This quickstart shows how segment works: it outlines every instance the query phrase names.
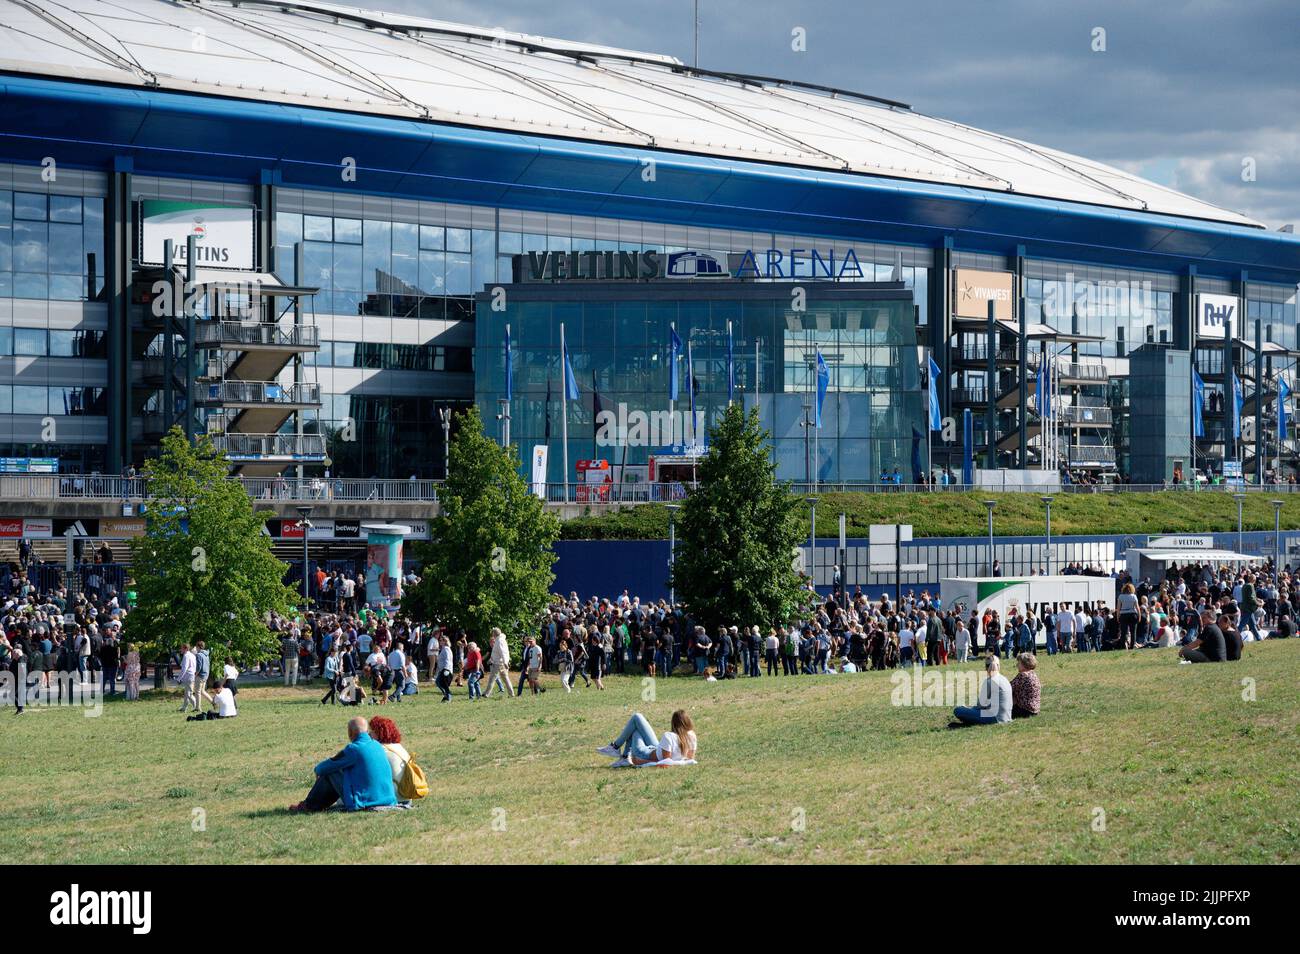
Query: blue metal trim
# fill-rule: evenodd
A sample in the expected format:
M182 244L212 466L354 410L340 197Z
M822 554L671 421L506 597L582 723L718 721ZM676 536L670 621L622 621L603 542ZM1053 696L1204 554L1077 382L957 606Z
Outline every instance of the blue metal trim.
M1009 253L1022 244L1029 256L1174 271L1199 263L1202 273L1232 278L1248 267L1257 281L1300 282L1300 236L1198 220L940 184L698 156L269 103L17 76L0 83L0 159L31 163L51 154L70 167L109 168L123 154L134 160L134 173L257 182L271 169L284 186L336 190L355 188L366 193L724 228L810 234L931 247L948 239L963 250ZM339 170L345 155L357 160L357 184L343 183ZM641 161L651 155L657 163L655 183L641 181Z

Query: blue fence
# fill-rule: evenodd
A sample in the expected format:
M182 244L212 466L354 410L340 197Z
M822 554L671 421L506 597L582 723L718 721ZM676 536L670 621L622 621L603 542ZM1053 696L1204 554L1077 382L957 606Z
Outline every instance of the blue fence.
M554 592L615 597L625 589L632 595L652 600L668 597L669 544L667 540L645 541L557 541ZM988 540L980 537L922 538L903 545L902 563L926 564L926 572L904 573L901 583L903 590L938 589L941 578L987 575ZM1058 574L1068 563L1100 564L1107 571L1123 563L1126 549L1145 546L1156 535L1118 534L1083 536L1052 536L1050 571ZM1026 575L1050 568L1043 536L994 536L994 554L1005 575ZM868 572L866 539L848 539L843 580L851 592L855 585L874 596L894 590L893 575ZM840 561L837 539L817 540L816 576L819 592L830 593L834 565ZM1249 555L1274 556L1274 532L1254 531L1241 534L1240 551ZM1300 565L1300 531L1281 532L1282 564ZM1234 532L1179 535L1212 537L1216 548L1238 551L1238 535ZM804 546L805 568L812 566Z

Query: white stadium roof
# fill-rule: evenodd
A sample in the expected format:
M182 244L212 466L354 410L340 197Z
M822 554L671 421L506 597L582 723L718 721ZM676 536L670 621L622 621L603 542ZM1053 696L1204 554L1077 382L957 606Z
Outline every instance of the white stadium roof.
M193 0L0 0L0 71L224 96L590 141L936 183L1257 227L1261 223L1100 163L915 112L903 104L808 84L688 68L675 58L315 2Z

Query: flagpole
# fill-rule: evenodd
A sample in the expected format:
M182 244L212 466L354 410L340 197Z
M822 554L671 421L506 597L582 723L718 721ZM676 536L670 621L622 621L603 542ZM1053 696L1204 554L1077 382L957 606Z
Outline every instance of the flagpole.
M567 352L564 323L560 323L561 360L561 391L562 413L562 456L564 503L569 503L569 472L567 430L567 395L568 385Z
M927 450L927 461L926 484L929 489L933 490L932 479L933 470L932 461L932 411L930 407L930 364L932 353L932 349L926 349L926 377L927 385L925 398L927 407L926 420Z
M671 341L672 335L675 335L675 322L670 322L670 363L669 374L671 383L677 372L676 362L678 357L676 351L672 348ZM670 413L671 430L669 443L675 443L676 418L675 407L676 400L673 395L670 382ZM683 432L683 443L686 437Z
M728 338L727 349L728 399L727 406L730 408L733 402L734 380L734 351L732 334L733 330L732 322L728 319L727 326L727 334Z
M512 397L512 386L508 390L506 401L503 410L503 446L508 449L510 445L510 405ZM511 329L509 324L506 324L506 350L507 376L512 385L512 369L511 364L512 358L510 336Z

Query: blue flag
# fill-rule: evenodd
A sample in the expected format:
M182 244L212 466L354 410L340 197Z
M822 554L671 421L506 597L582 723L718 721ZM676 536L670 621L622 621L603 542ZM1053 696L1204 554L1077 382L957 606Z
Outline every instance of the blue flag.
M1278 437L1279 441L1287 440L1289 420L1288 406L1291 389L1283 378L1278 376Z
M734 347L732 323L728 320L727 327L727 374L728 400L729 404L734 398L735 380Z
M973 485L974 456L973 451L973 414L971 408L965 408L963 412L963 448L962 481L965 485Z
M1192 368L1194 397L1193 402L1193 432L1195 438L1205 438L1204 418L1205 384L1198 372Z
M938 383L941 373L939 368L931 355L928 360L929 394L929 430L934 431L942 431L942 421L938 390Z
M512 400L513 388L512 354L511 347L510 326L506 324L504 342L505 378L505 398L508 403Z
M1240 382L1235 373L1235 369L1230 367L1229 372L1231 382L1232 398L1232 412L1231 417L1232 435L1234 439L1239 439L1241 435L1241 414L1243 409L1244 401Z
M580 395L576 379L569 358L567 351L567 341L562 348L562 356L564 383L564 392L567 400L579 400Z
M1038 371L1036 385L1036 400L1040 419L1047 420L1051 415L1050 380L1047 360L1044 358Z
M822 426L822 411L824 401L829 384L829 372L825 361L819 349L816 349L816 379L817 389L816 418L815 425L819 430Z
M677 363L681 348L681 340L674 328L670 328L669 393L669 399L674 402L678 399L679 391L679 384Z

